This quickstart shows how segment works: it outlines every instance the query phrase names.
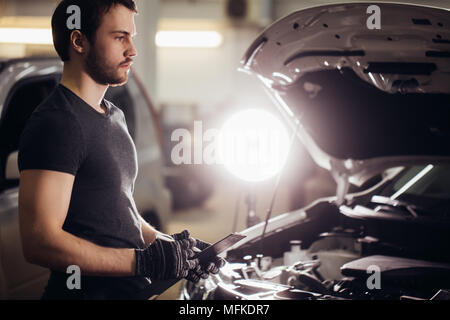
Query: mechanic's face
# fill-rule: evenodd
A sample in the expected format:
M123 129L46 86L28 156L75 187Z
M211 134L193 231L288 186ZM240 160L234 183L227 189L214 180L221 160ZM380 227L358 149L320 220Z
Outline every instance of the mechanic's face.
M135 13L120 4L112 7L103 17L103 21L97 31L94 43L90 47L85 60L85 68L87 73L99 84L114 86L119 86L125 84L128 80L128 75L133 58L137 53L132 40L136 32L135 29L134 17Z

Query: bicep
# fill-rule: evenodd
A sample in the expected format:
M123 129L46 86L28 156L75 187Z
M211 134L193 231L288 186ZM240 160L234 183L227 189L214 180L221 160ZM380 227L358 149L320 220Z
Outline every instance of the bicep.
M19 145L18 164L20 171L29 170L45 170L63 172L74 175L76 174L84 159L85 153L85 145L82 131L77 119L72 115L64 111L54 111L50 112L42 112L31 116L26 126L21 134Z
M48 170L23 170L20 175L19 198L19 215L22 238L32 238L36 235L45 236L52 232L56 232L61 230L66 217L69 206L75 176L67 173Z

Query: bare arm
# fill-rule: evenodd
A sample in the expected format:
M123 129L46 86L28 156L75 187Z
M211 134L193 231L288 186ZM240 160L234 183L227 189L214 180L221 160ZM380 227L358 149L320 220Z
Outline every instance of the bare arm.
M23 250L26 259L31 263L37 264L51 269L65 272L69 265L78 265L84 275L113 276L131 276L135 274L135 254L133 249L118 249L99 246L91 242L75 236L63 230L62 227L66 217L70 201L74 179L73 175L56 171L42 170L23 170L20 176L19 199L19 212L20 228Z
M144 239L145 245L147 247L151 244L152 244L155 239L156 239L156 235L157 231L148 223L144 220L142 216L140 216L141 222L141 228Z

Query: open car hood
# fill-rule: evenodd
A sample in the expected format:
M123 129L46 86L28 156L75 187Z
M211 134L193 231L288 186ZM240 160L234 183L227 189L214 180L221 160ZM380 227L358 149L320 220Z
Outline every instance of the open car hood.
M338 202L342 202L350 184L361 185L369 178L387 168L422 163L449 162L450 155L450 10L413 5L384 3L353 3L321 6L298 11L275 22L263 31L252 44L243 57L240 70L254 75L260 79L281 113L300 138L317 164L331 171L338 183ZM380 10L380 29L369 29L367 21L375 12L367 12L369 5L376 5Z

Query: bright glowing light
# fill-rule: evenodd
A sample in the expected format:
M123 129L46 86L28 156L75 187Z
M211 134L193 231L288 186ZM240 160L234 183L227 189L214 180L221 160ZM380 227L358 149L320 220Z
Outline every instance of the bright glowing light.
M185 47L208 48L213 48L218 47L222 44L223 40L222 35L217 32L213 31L158 31L155 38L155 42L158 47Z
M52 38L52 34L51 29L45 28L0 28L0 43L30 44L38 44L49 45L53 43Z
M253 182L262 181L272 177L280 171L286 160L289 147L289 138L286 130L279 120L271 114L262 110L250 109L238 113L233 116L224 124L218 137L218 153L219 159L232 174L246 181Z

